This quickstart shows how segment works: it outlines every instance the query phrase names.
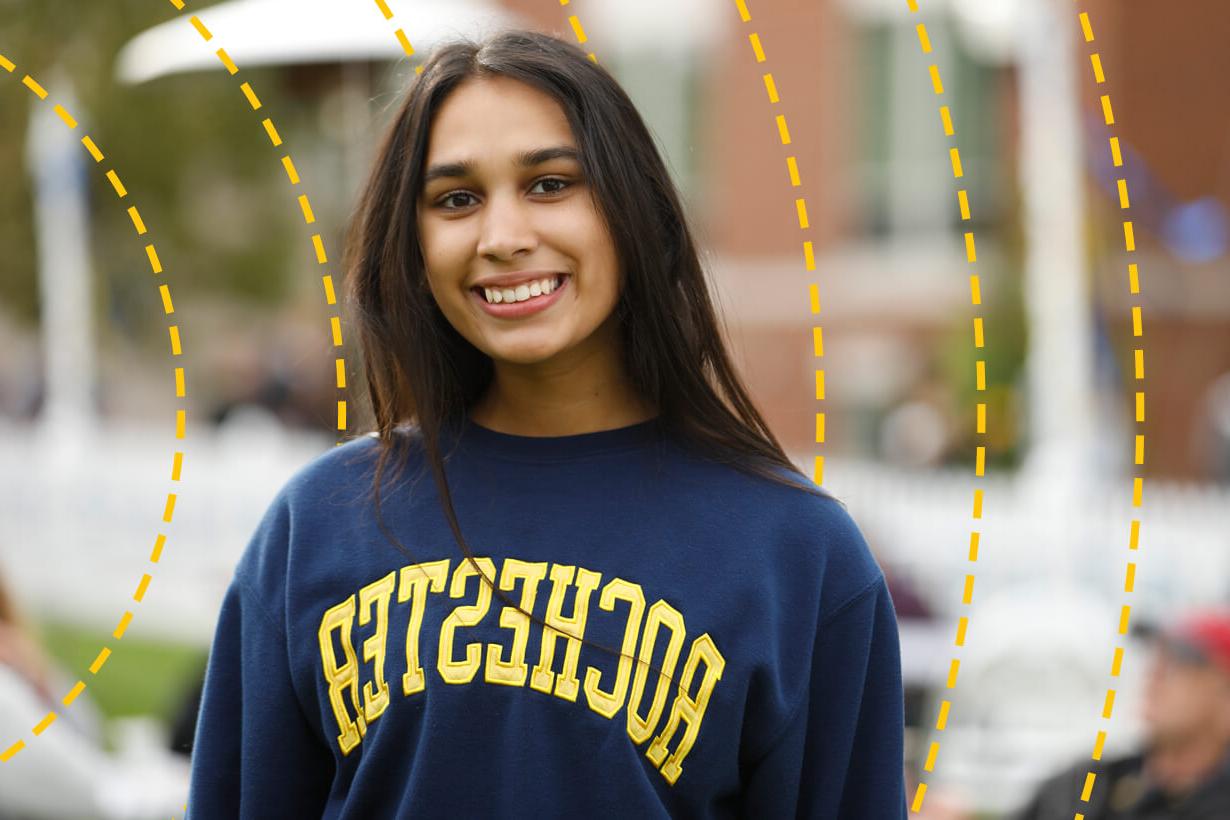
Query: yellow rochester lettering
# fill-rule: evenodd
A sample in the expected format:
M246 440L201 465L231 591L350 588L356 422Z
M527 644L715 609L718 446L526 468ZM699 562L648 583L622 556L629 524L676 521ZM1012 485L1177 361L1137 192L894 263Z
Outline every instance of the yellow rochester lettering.
M341 731L337 738L342 753L346 755L359 744L366 731L366 722L360 705L358 681L358 663L351 637L351 631L355 614L355 598L353 594L344 601L328 609L323 615L318 634L324 675L329 687L329 698L336 720ZM333 647L332 634L334 630L338 631L346 662L339 667ZM353 720L342 696L345 690L349 691L356 715Z
M455 661L452 654L454 633L457 627L468 627L477 625L487 613L492 595L490 586L479 578L476 604L456 607L444 621L440 629L437 668L442 679L451 684L467 684L474 678L482 661L482 642L467 643L465 660ZM468 561L461 561L453 573L449 594L453 598L463 597L468 578L476 574L475 566ZM487 556L474 559L484 575L494 583L496 574L493 562Z
M613 611L615 599L629 601L629 610L621 650L622 654L618 661L615 685L610 693L599 689L600 671L592 666L587 668L584 683L584 689L589 708L609 719L623 706L631 673L632 656L635 650L645 605L645 599L641 586L618 577L604 585L599 602L599 607L607 611Z
M709 634L705 633L694 641L682 673L678 692L674 701L666 727L655 739L645 754L655 766L661 766L660 772L672 786L681 774L681 762L693 746L715 685L720 678L724 669L725 661ZM686 722L687 728L677 747L662 766L668 743L674 735L681 721ZM688 693L699 663L703 660L705 664L705 672L695 697L689 697Z
M401 568L398 589L398 603L411 602L411 610L406 637L406 652L407 670L402 679L404 696L425 690L425 675L420 663L420 634L424 617L425 603L428 592L438 593L443 591L447 579L450 560L446 559L437 561L406 566Z
M359 593L359 626L365 625L371 621L371 604L375 601L377 610L375 633L363 642L363 655L365 663L374 661L375 686L370 682L365 685L363 691L365 720L370 723L380 716L389 704L389 689L384 677L389 602L395 586L396 572L389 572L386 576L362 588Z
M530 620L525 614L510 606L503 606L499 622L501 627L515 630L509 661L501 660L501 645L493 644L487 645L487 660L484 670L484 681L491 683L524 687L528 670L525 660ZM528 562L506 557L501 570L499 582L501 590L511 591L517 578L522 580L522 592L519 604L527 612L533 612L538 586L547 574L547 562Z
M664 601L659 599L649 608L627 709L627 732L638 746L649 738L661 717L667 694L668 675L673 675L686 633L683 615ZM638 713L659 629L665 626L671 633L648 716L642 718Z
M581 645L586 623L589 599L601 581L601 574L584 568L556 564L551 567L552 590L544 620L548 626L543 628L539 662L534 668L530 678L530 687L541 692L551 693L554 683L554 695L575 702L580 686L576 673ZM563 670L557 675L551 671L556 643L561 637L567 641ZM567 618L562 615L563 601L568 588L576 575L576 591L572 616ZM565 628L570 634L560 634Z

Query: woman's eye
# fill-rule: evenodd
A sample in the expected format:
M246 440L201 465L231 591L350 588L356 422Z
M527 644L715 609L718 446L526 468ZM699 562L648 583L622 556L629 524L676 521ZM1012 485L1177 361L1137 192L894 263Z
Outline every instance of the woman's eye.
M550 177L539 180L534 184L536 185L544 183L558 183L561 187L556 189L553 191L548 191L548 193L557 193L568 187L570 183L566 180L559 178Z
M540 185L553 183L559 186L542 192L548 194L555 194L561 192L573 183L562 178L548 177L537 180L531 188L536 188ZM454 199L472 197L468 192L456 191L447 194L437 201L436 206L444 210L461 210L465 205L453 207L448 204Z
M437 205L444 208L446 210L455 210L456 208L449 207L448 203L455 198L460 197L467 197L471 195L463 192L455 192L445 195L442 199L438 201Z

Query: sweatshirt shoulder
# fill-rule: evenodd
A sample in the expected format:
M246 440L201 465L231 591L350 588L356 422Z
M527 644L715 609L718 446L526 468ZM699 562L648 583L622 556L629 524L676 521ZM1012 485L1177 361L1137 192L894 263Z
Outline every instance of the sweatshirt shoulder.
M771 540L775 554L772 558L791 571L784 573L785 582L816 586L820 594L819 621L823 621L878 584L884 583L884 575L863 532L844 503L830 492L810 482L813 492L762 479L765 484L773 485L763 492L773 507L778 536ZM806 479L782 468L779 473L798 481Z
M320 453L296 470L287 481L281 492L292 507L303 503L314 504L343 484L348 484L366 474L370 479L373 475L381 444L373 434L364 434Z
M312 545L334 531L347 529L349 519L363 512L371 491L380 444L374 436L364 435L322 452L294 471L276 493L263 514L236 568L237 579L262 598L277 592L284 583L287 571L297 555L304 555Z

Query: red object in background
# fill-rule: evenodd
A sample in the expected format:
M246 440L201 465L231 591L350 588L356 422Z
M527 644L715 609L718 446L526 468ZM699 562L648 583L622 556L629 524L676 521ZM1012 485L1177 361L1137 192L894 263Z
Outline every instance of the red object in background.
M1179 643L1198 650L1204 656L1230 674L1230 609L1222 608L1207 608L1193 611L1179 618L1172 624L1162 630L1160 636L1166 642L1172 644Z

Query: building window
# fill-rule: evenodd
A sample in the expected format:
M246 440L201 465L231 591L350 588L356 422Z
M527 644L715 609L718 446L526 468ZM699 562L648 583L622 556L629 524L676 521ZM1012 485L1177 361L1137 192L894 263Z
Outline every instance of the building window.
M857 90L851 98L851 120L857 127L850 141L860 233L873 238L908 232L953 231L961 221L955 194L957 187L967 189L974 223L989 221L998 211L997 192L1001 191L999 156L1002 144L997 127L1000 121L995 83L999 69L976 62L965 49L948 14L934 13L924 20L934 50L925 56L920 50L916 26L919 16L871 12L851 15L847 23L854 43L852 73ZM948 148L958 146L964 171L958 186L954 184ZM949 105L956 141L944 134L938 108ZM935 95L927 66L937 64L945 91L942 96ZM961 230L973 228L968 221Z

